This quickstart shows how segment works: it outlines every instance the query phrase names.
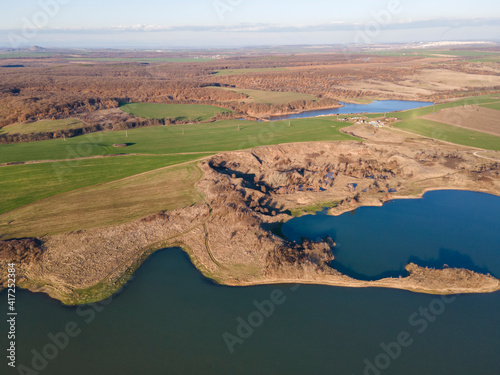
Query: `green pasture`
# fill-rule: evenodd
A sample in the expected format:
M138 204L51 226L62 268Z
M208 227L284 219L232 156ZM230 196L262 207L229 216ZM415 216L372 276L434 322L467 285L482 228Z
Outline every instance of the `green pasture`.
M57 160L123 153L154 154L173 154L189 152L214 152L253 148L259 146L295 142L338 140L352 140L357 139L338 131L350 123L336 122L328 118L315 118L313 119L299 119L290 121L260 122L237 120L228 120L205 124L180 125L147 127L124 131L103 132L88 134L72 138L25 143L0 145L0 163L36 160ZM124 144L129 144L124 148L114 148L112 144Z
M488 134L441 123L424 119L411 119L393 124L396 128L424 136L461 145L491 150L500 151L500 137Z
M206 121L221 113L227 112L231 112L231 110L215 106L188 104L168 104L146 103L128 103L120 106L121 110L137 117L156 119L164 119L168 118L177 120L178 121Z

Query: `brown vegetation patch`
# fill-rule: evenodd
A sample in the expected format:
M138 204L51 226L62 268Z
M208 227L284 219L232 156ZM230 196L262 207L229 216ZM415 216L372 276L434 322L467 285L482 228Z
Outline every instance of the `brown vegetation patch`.
M43 243L41 240L34 238L26 238L24 239L17 239L2 241L0 241L0 262L11 262L28 264L33 262L39 260L44 250Z

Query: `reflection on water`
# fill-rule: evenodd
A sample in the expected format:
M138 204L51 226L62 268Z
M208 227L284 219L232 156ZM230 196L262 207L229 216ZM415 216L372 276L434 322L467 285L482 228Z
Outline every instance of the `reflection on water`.
M335 258L331 265L348 276L363 280L374 280L386 277L407 276L405 266L411 262L424 266L436 268L450 267L463 268L500 277L500 197L481 193L462 191L438 191L425 194L423 199L411 200L396 200L381 207L361 207L354 213L347 213L338 217L329 216L323 213L293 219L285 224L282 229L284 235L292 240L300 241L302 237L317 240L330 236L338 243L334 251Z
M373 361L382 352L381 343L393 342L402 331L408 332L414 341L382 374L387 375L413 374L442 375L496 374L500 366L500 357L497 352L500 341L500 293L458 296L421 334L411 318L423 308L430 307L437 297L397 290L368 288L364 289L303 285L297 289L287 285L262 286L239 288L218 286L203 278L180 249L166 249L152 255L136 273L135 278L110 303L68 308L42 294L19 291L16 305L19 312L17 330L17 363L31 368L34 358L52 343L49 335L62 332L70 321L77 325L80 334L71 338L66 348L59 350L55 358L48 360L44 370L36 373L43 375L106 375L110 374L131 375L143 374L160 375L244 375L267 374L280 375L335 374L363 375L366 366L365 360ZM227 332L236 336L241 319L248 321L249 315L256 311L255 302L267 301L275 290L281 292L285 300L249 334L230 352L222 336ZM19 375L18 371L3 364L1 375ZM7 333L4 321L0 333ZM7 295L3 292L0 298L4 302Z
M123 291L104 304L94 304L77 308L66 307L42 294L18 291L16 305L18 311L16 341L18 366L44 366L42 371L20 372L1 363L1 374L81 375L138 374L165 375L248 375L263 374L284 375L325 374L365 375L366 361L373 363L382 350L381 343L390 344L403 332L407 332L413 340L381 375L443 375L476 375L497 374L500 367L498 348L500 341L500 293L459 296L432 317L432 322L422 320L421 310L436 306L437 297L397 290L368 288L364 289L303 285L297 288L287 285L275 285L239 288L219 286L204 278L191 264L187 255L179 249L166 249L153 254L139 269ZM475 196L465 195L477 205L464 222L481 258L472 251L466 252L454 242L439 247L428 256L415 252L423 262L438 258L440 262L469 262L498 272L498 258L492 250L489 258L484 258L484 243L473 235L477 225L486 227L481 235L491 240L490 231L498 237L498 202L485 195ZM393 238L397 222L407 215L413 217L415 227L405 234L418 233L418 237L427 237L426 244L443 242L434 232L426 234L416 218L420 215L427 221L434 212L422 212L421 207L394 202L377 210L354 228L354 235L363 238L367 230L380 220L386 228L385 232L378 229L378 238ZM223 338L226 333L238 337L239 325L257 312L256 303L261 304L277 291L285 299L259 324L244 334L231 353ZM444 208L457 203L459 197L452 193L426 195L423 201L441 205L452 229L458 222L451 217L458 213ZM68 323L76 324L79 333L60 350L55 347L51 338L64 331ZM342 235L346 227L340 225L334 235L342 241L337 254L349 253L348 238ZM345 217L354 219L366 216L363 208ZM7 328L6 319L2 319L0 335L6 337ZM470 260L449 251L439 252L441 248L450 249L469 256ZM439 224L437 230L451 233L447 225ZM492 220L489 224L479 219L478 212ZM0 300L7 301L6 291L0 293ZM51 358L44 363L40 356L46 354ZM3 340L2 348L6 353L7 341ZM380 269L391 265L385 260ZM408 256L397 261L406 263ZM373 243L372 250L380 251ZM6 303L2 302L2 309L6 310ZM420 329L425 322L426 330Z
M414 263L424 267L435 268L441 268L445 267L454 268L464 268L469 270L473 270L480 273L486 274L491 273L487 266L481 266L475 263L471 256L466 254L463 254L458 251L449 249L441 248L439 251L439 256L435 259L421 259L417 256L413 256L408 259L408 263Z
M302 112L302 113L280 116L271 117L271 120L284 120L302 118L307 118L338 114L351 114L374 113L380 113L393 112L414 109L433 105L435 103L429 102L410 101L392 100L387 100L383 101L374 101L368 104L340 103L344 107L337 108L318 110Z

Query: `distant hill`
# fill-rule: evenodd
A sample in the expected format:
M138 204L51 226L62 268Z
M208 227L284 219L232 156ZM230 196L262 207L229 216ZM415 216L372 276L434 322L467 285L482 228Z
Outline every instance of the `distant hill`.
M0 48L0 51L5 52L29 52L38 53L47 52L51 52L52 50L38 46L35 45L33 46L22 48Z
M29 51L32 52L47 52L48 50L42 47L38 46L34 45L36 46L32 46L26 49Z

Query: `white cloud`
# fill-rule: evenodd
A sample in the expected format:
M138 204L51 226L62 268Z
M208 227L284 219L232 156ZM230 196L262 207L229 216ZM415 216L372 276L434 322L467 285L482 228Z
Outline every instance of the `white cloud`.
M163 32L167 31L176 32L218 32L247 33L284 33L302 32L355 31L366 26L362 23L332 22L323 24L301 25L257 24L223 25L189 25L179 26L157 25L147 25L141 24L131 25L115 26L103 28L86 28L82 27L74 28L44 28L37 30L41 33L89 33L112 32ZM457 28L495 26L500 25L500 18L476 19L454 19L440 18L442 19L414 20L410 19L392 23L383 26L383 30L393 30L429 28ZM17 31L15 30L2 30L5 31Z

